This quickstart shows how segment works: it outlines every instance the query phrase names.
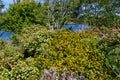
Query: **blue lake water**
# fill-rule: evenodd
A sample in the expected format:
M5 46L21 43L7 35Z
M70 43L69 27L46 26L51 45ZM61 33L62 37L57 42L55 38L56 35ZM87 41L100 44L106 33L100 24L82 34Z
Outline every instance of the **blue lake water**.
M0 35L3 34L1 35L3 36L0 36L1 37L3 38L2 39L9 41L11 40L11 34L12 36L13 32L5 32L2 34L2 31L0 31Z
M65 25L64 26L64 27L69 29L73 31L77 31L82 30L91 26L87 25L88 24L67 24ZM3 32L5 33L1 36L2 38L3 39L9 41L11 40L11 34L12 36L13 32ZM0 36L2 32L0 30Z
M91 25L83 24L68 24L64 25L64 27L69 29L73 31L78 31L82 30L86 28L89 28L90 26Z

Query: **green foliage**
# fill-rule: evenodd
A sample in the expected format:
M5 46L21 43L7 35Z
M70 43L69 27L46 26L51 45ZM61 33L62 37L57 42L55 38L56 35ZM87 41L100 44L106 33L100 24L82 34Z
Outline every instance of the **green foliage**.
M92 25L100 27L104 25L105 26L109 27L118 26L120 25L120 16L118 16L119 12L119 8L118 5L120 5L120 4L119 0L113 1L115 0L93 0L87 1L89 0L85 0L81 1L82 5L81 3L81 7L80 7L80 2L77 2L78 3L79 3L78 7L80 8L75 8L77 9L75 10L78 10L77 15L78 13L78 17L80 13L85 15L80 16L79 19L80 23L84 23L87 24L85 23ZM80 9L82 8L84 5L84 9Z
M10 72L10 77L8 77L14 80L19 79L28 80L32 79L33 80L39 78L39 74L40 76L38 68L36 68L33 64L29 63L29 60L28 63L22 61L18 61L16 65L14 66ZM31 62L31 61L30 60L30 62Z
M47 6L47 14L49 15L45 16L48 18L48 22L50 29L52 25L52 29L54 27L56 29L61 29L65 23L66 24L69 20L70 22L71 18L70 13L71 15L70 11L71 13L71 8L69 4L70 4L70 0L55 0L49 1L51 0L45 0L44 5Z
M0 25L4 28L1 29L8 31L12 31L16 33L18 33L23 29L21 28L26 27L23 25L28 25L26 26L33 24L38 24L45 25L45 22L42 21L45 21L45 16L44 18L45 12L44 8L41 8L40 4L39 4L34 1L24 1L22 2L21 2L17 4L11 5L7 11L7 14L3 17Z
M100 49L106 53L106 56L105 63L108 70L106 71L112 72L110 74L116 77L120 78L120 33L118 32L113 32L112 35L108 35L102 39L99 43L99 46L102 48Z
M40 75L39 69L38 68L34 66L34 60L33 58L29 58L25 60L23 60L23 55L20 50L20 47L13 46L11 43L8 43L2 40L0 40L0 80L16 80L20 79L27 80L33 79L32 80L38 79Z
M41 26L53 26L59 29L66 23L72 22L77 23L85 23L97 26L101 26L101 29L106 30L105 26L112 26L119 27L120 23L120 17L116 15L119 11L119 0L114 1L106 0L90 0L92 1L84 0L53 0L53 2L46 0L46 2L42 4L35 2L35 0L29 1L31 0L26 0L10 6L6 13L2 17L0 21L0 29L8 31L12 31L15 33L12 37L13 41L8 43L0 38L0 79L3 80L33 80L40 79L41 75L41 71L45 69L49 69L53 67L57 68L58 72L63 70L71 72L77 76L83 75L87 78L91 80L108 80L119 79L120 77L120 32L110 35L111 33L106 35L108 36L102 35L102 37L106 37L101 39L94 34L94 33L90 31L74 32L67 30L60 30L52 31L54 30L49 31L46 27ZM102 32L98 30L97 34L100 36ZM0 10L3 6L0 3ZM35 25L39 23L41 25Z
M25 28L21 31L23 33L21 34L17 34L13 35L13 39L15 43L15 41L21 46L22 52L23 50L24 57L35 56L33 55L38 54L42 52L43 52L47 54L49 47L48 49L49 45L49 42L50 44L49 39L49 31L44 27L37 25L33 25Z
M7 57L9 58L13 57L11 58L18 59L19 57L23 57L22 56L19 52L19 48L18 47L14 47L11 43L8 43L2 40L0 40L0 59L3 59Z
M108 16L102 17L97 19L96 22L97 24L95 25L100 27L103 26L113 27L114 26L119 27L120 23L120 17L115 15L110 15Z
M115 62L120 60L118 56L114 56L112 51L113 48L108 48L112 50L108 55L107 52L107 47L103 47L103 46L101 47L105 50L101 50L101 48L97 46L100 40L93 32L74 32L67 30L62 30L50 31L45 28L38 25L32 25L21 30L23 34L14 34L14 36L13 43L15 39L17 42L11 44L1 40L0 41L1 46L0 47L1 50L0 55L0 79L4 80L8 80L11 79L13 80L20 79L26 80L33 79L31 80L40 79L42 71L42 70L46 69L50 69L51 67L55 67L59 73L60 72L64 70L71 72L76 76L79 76L84 75L86 79L87 78L91 80L112 80L116 77L112 76L114 72L118 74L117 78L119 75L119 62ZM119 47L117 46L115 50L117 55L119 52ZM109 43L103 43L106 45ZM106 68L104 64L106 64L107 68ZM120 80L118 79L116 78L116 80ZM114 59L110 59L113 58L114 57ZM119 43L118 39L117 40Z
M49 54L48 55L44 55L44 53L40 55L39 56L36 60L37 61L36 66L38 66L40 70L47 69L48 69L52 67L57 67L57 69L61 70L65 69L65 70L74 72L77 75L84 74L91 80L102 80L108 78L107 75L104 75L103 69L102 67L104 58L105 58L104 54L96 47L97 42L98 44L99 38L93 36L95 35L91 33L79 32L72 32L64 30L60 31L59 30L57 31L53 31L51 34L51 39L50 37L51 42Z
M33 57L32 55L37 55L35 54L42 53L47 54L48 52L48 42L49 44L48 36L49 38L48 34L48 30L44 27L42 27L37 25L33 25L28 27L27 27L23 29L22 30L22 34L14 34L13 37L13 41L12 43L8 43L2 40L0 40L0 51L1 49L0 56L0 79L3 80L10 80L8 79L15 80L21 79L24 80L28 80L33 79L31 80L39 79L41 74L41 70L37 67L35 65L36 61L35 58L31 58ZM30 57L28 56L32 56L32 57ZM40 55L42 54L38 54Z
M101 26L111 26L109 27L115 26L119 26L120 24L120 17L116 14L119 14L119 2L118 0L114 1L106 0L94 0L90 1L86 0L78 1L80 0L55 0L49 1L51 0L45 0L44 3L40 4L36 2L34 1L36 0L29 1L31 0L26 0L21 2L20 2L16 4L10 6L6 13L6 15L0 20L0 24L1 28L7 31L21 32L21 30L23 27L23 25L28 25L26 26L33 24L38 24L46 26L50 28L50 30L52 26L53 27L57 29L61 29L63 26L63 25L68 23L71 22L75 23L88 24L100 27Z
M17 80L19 79L22 80L20 79L24 80L28 80L33 79L31 80L39 79L40 75L40 73L37 67L33 66L35 65L31 63L33 63L33 59L29 58L25 61L21 60L20 59L15 62L15 61L11 63L11 62L4 63L4 65L0 65L0 79L3 80L7 80L11 79L12 80Z

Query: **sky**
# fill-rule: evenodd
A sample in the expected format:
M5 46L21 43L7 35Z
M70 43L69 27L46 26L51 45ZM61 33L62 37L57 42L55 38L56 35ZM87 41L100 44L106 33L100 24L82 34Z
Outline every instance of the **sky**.
M13 0L2 0L4 5L5 5L3 9L4 12L9 6L9 5L13 3Z
M9 8L9 5L12 4L13 4L13 0L2 0L4 5L5 5L5 6L2 11L4 11ZM44 0L35 0L37 1L41 1L42 2Z
M4 4L5 3L8 4L13 3L13 0L2 0Z

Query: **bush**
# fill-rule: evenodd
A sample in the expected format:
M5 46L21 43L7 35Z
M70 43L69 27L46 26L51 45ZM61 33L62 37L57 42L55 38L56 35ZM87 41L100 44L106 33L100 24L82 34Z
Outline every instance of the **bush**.
M30 80L31 79L32 80L39 79L40 75L39 69L32 64L33 63L30 63L35 61L29 58L25 61L23 60L18 60L12 64L9 62L5 63L5 64L0 66L0 79L5 80L10 80L8 79L13 80Z
M100 46L102 51L104 51L106 55L104 56L106 57L105 60L105 64L107 68L108 73L112 75L113 77L120 78L120 35L119 31L115 32L111 32L113 33L110 35L105 36L99 43L99 47Z
M113 59L109 58L113 57L110 52L110 57L109 57L107 53L109 52L108 48L112 50L115 46L111 47L105 47L109 45L106 41L104 44L99 43L106 39L102 39L102 40L93 33L94 32L83 32L85 31L79 32L74 32L67 30L59 30L51 31L51 32L44 27L42 27L38 25L32 25L32 26L24 28L22 31L23 34L14 34L13 43L14 44L8 43L6 42L1 40L0 43L3 46L0 46L1 50L0 59L0 79L6 80L13 79L13 80L18 79L22 79L27 80L31 79L35 80L36 79L40 79L41 75L41 72L45 69L49 69L54 66L61 75L61 71L67 71L73 74L76 78L82 75L83 76L88 79L93 80L112 80L116 78L112 76L111 76L114 72L117 73L117 77L119 77L119 64L114 63ZM115 42L119 42L119 38L116 39ZM110 39L108 38L110 42L114 42L114 41ZM119 52L118 46L116 46L118 51ZM15 44L18 43L17 47L16 45L12 45ZM18 41L14 43L14 40ZM104 64L106 64L107 68L106 68ZM117 67L115 67L111 65L115 65ZM97 45L99 44L99 48ZM116 35L119 36L119 35L120 34ZM119 57L118 60L119 62ZM106 62L103 61L105 60Z
M99 38L94 35L93 33L77 32L72 32L64 30L57 30L59 31L54 31L51 33L50 40L51 42L49 54L45 55L44 54L44 53L38 56L40 57L36 58L36 66L38 66L40 70L47 69L48 69L52 67L56 67L57 69L61 71L61 70L66 69L64 70L75 72L73 73L77 75L84 74L91 80L102 80L106 78L107 76L108 75L104 75L103 68L102 68L104 57L105 59L104 53L101 52L100 49L97 48L96 45L99 41Z
M40 72L38 68L34 66L34 59L32 58L23 59L23 56L19 48L20 47L12 46L14 45L9 42L6 42L2 40L0 40L0 80L30 80L30 79L34 80L39 78L40 76Z
M13 46L10 42L7 42L1 39L0 42L0 60L5 58L8 57L8 58L11 57L17 59L21 57L22 57L22 55L19 51L19 47L17 47Z
M32 25L28 27L27 27L22 30L22 34L15 34L13 37L13 39L16 45L17 42L19 46L20 45L21 46L21 50L24 55L25 58L32 56L33 57L38 54L44 52L42 53L47 53L49 48L48 49L49 43L49 31L44 27L37 25Z

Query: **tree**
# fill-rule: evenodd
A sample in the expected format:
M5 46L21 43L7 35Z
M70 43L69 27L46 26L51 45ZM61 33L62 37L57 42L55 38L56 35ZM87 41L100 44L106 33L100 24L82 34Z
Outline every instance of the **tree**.
M70 8L72 7L69 7L69 4L71 0L55 0L49 1L51 0L46 0L44 3L45 6L46 4L47 8L48 16L47 14L49 24L51 25L48 25L53 27L51 28L57 29L61 29L65 23L67 23L70 19Z
M120 24L120 16L119 16L115 14L119 14L120 13L119 10L119 6L117 5L120 5L120 1L118 0L83 0L83 1L81 0L81 2L79 2L76 0L74 0L78 5L74 8L76 12L73 12L77 15L82 15L80 16L79 16L79 20L77 20L81 23L90 24L90 25L99 26L103 26L101 25L107 26L111 26L109 27L114 26L119 26ZM81 14L79 11L76 11L80 9L81 10Z
M17 4L11 5L7 11L6 15L4 16L2 20L3 20L1 24L0 25L1 27L2 25L2 29L6 31L12 31L16 33L20 33L23 27L25 27L26 24L28 26L32 24L37 24L44 25L47 23L43 20L45 20L45 14L41 7L42 6L34 1L30 1L26 0L26 1L21 2Z
M4 6L4 5L2 1L3 0L0 0L0 14L1 12L1 11Z

